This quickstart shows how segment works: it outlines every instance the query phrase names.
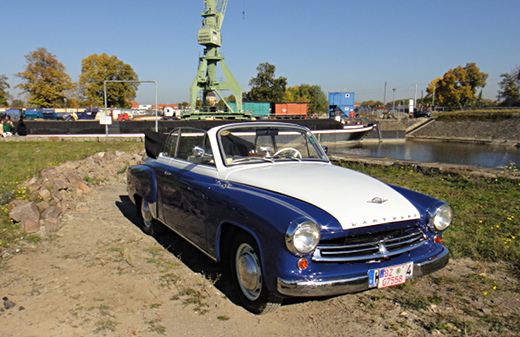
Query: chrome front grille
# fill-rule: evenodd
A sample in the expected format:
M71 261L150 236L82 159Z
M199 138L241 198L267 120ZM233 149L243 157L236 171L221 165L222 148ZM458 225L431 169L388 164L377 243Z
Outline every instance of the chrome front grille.
M327 240L322 240L313 254L313 261L340 262L359 262L373 260L384 259L413 250L425 244L428 238L419 228L410 228L374 234L347 237L339 239Z

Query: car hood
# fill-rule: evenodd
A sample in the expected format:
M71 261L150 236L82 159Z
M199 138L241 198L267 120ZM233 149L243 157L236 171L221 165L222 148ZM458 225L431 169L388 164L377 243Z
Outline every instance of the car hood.
M348 169L333 165L322 163L277 163L259 166L253 165L243 165L228 173L226 180L249 185L280 193L306 202L325 210L339 221L343 229L364 227L393 222L416 219L420 217L419 211L402 195L389 186L367 175Z

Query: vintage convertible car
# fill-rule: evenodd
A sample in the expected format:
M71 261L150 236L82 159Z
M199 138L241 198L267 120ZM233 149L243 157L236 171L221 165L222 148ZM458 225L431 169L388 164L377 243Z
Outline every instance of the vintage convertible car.
M452 209L447 203L413 191L385 184L367 175L331 164L325 152L309 129L288 123L268 122L241 122L214 127L207 131L188 127L177 128L168 135L147 134L145 143L148 157L143 164L130 167L127 174L127 190L141 217L143 231L154 236L165 224L213 259L230 265L243 307L256 314L274 311L286 297L331 296L402 284L408 279L422 276L443 268L449 261L448 249L443 246L442 233L452 222Z

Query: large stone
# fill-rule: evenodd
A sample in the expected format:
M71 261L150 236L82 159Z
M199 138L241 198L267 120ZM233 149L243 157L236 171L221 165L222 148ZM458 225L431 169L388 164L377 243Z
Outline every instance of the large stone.
M30 202L25 202L13 208L10 213L10 218L15 221L20 223L21 228L28 233L32 233L38 231L40 227L40 213L37 207L34 203Z
M41 187L38 191L39 196L43 199L42 200L49 202L52 198L52 196L50 192L47 188L43 187Z
M16 200L12 200L8 205L8 211L11 212L14 208L23 204L25 204L29 202L24 200L14 199ZM18 221L20 220L16 220L14 221Z
M34 233L39 231L40 227L40 220L32 217L26 217L28 218L24 218L20 223L20 226L22 230L23 230L27 233Z
M52 189L53 191L58 190L58 191L65 190L69 188L69 186L65 180L61 179L58 179L53 182Z
M50 204L47 202L42 200L42 201L36 203L36 205L40 212L44 212L46 209L50 207Z
M73 186L76 187L81 183L83 183L83 179L82 178L79 174L70 172L65 175L66 180Z
M59 216L61 215L62 211L61 207L57 206L51 206L48 208L42 213L41 218L46 231L57 231L60 227L60 221Z

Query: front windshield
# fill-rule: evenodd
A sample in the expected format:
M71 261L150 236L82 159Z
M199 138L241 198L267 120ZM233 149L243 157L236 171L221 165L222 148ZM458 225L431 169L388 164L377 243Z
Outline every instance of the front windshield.
M329 161L323 150L310 131L306 129L293 126L272 125L264 124L252 125L250 124L246 126L232 125L221 130L218 135L220 148L226 165L231 165L247 163L260 162L291 161Z

